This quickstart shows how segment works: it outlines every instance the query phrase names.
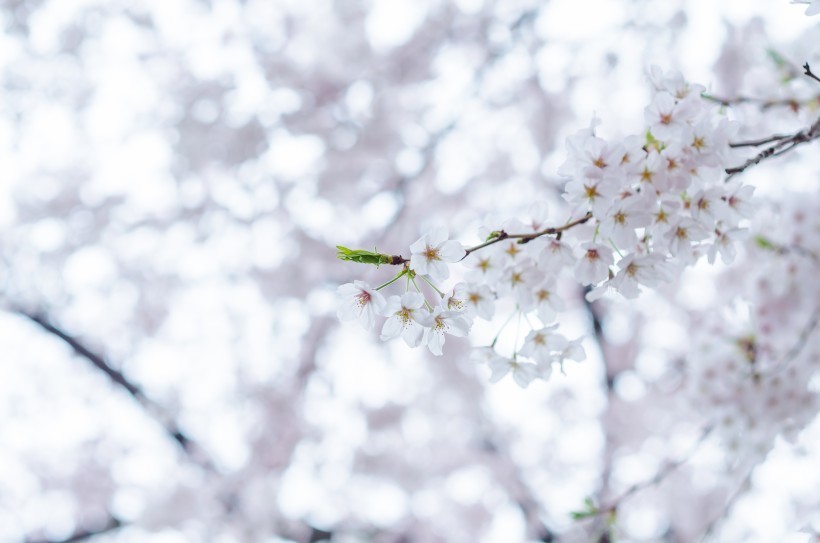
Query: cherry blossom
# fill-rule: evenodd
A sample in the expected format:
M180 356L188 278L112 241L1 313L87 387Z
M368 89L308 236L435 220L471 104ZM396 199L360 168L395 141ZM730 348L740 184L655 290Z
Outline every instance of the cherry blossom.
M423 316L421 309L425 301L421 294L413 292L407 292L400 296L395 295L388 298L382 315L389 317L382 326L381 339L386 340L401 336L408 346L414 347L421 345L426 330L420 322Z
M435 281L442 281L448 278L450 273L447 264L460 261L465 255L465 251L459 242L448 239L448 229L441 227L430 231L410 246L411 253L410 268L419 274L428 275Z
M365 282L357 280L352 283L339 286L336 292L339 298L338 307L338 316L341 321L357 320L367 329L371 329L375 322L376 315L382 314L386 304L384 297L377 291L373 289Z
M464 315L458 312L445 310L440 305L433 309L432 313L418 317L420 321L425 327L425 337L422 342L426 344L433 355L441 356L443 353L442 349L445 342L445 334L448 334L459 337L464 337L469 333L470 325Z

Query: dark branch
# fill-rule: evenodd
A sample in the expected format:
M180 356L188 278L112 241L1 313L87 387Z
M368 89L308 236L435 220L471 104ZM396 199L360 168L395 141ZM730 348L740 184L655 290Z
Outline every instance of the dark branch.
M137 401L154 418L162 425L168 435L188 454L192 454L193 441L180 429L177 423L163 413L163 409L155 402L146 396L140 387L133 383L121 372L110 365L105 357L95 352L79 339L71 335L53 323L42 313L33 312L17 307L12 307L11 311L24 317L36 324L42 329L63 341L78 355L90 363L97 369L104 373L113 383L123 389ZM199 463L206 467L210 467L210 463L198 458Z
M790 136L783 137L777 136L773 136L772 142L776 142L772 146L765 149L739 166L731 168L727 168L725 171L728 175L727 180L733 176L743 172L750 167L759 163L764 160L784 154L790 151L799 145L820 138L820 117L813 125ZM754 146L767 144L764 139L757 142L742 142L739 144L729 144L737 147L748 146Z
M123 524L118 518L111 516L102 527L92 530L79 530L67 538L59 540L35 539L26 539L24 543L77 543L91 538L100 535L122 528Z
M761 110L765 110L776 107L784 107L796 112L802 107L812 104L820 100L820 96L801 101L792 98L782 99L766 99L743 96L739 96L732 98L721 97L705 93L700 96L706 100L719 104L726 107L747 103L752 104L757 104Z
M818 82L820 82L820 77L819 77L812 72L809 64L808 62L803 65L805 75L813 79Z
M503 231L498 232L493 238L485 242L470 248L466 249L466 253L462 260L474 252L481 249L507 239L518 239L519 243L523 244L545 235L555 235L560 234L569 229L589 221L592 217L592 213L588 212L582 217L557 227L549 227L537 232L526 234L509 234Z

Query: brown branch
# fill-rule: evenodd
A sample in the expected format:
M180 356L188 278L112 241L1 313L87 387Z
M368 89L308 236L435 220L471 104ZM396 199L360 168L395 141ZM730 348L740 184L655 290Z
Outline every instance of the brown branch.
M466 253L462 260L474 252L481 249L507 239L519 239L518 243L523 244L545 235L553 235L560 234L569 229L589 221L592 217L592 212L587 212L584 216L558 227L549 227L537 232L526 234L509 234L504 231L499 231L495 237L485 242L470 248L466 249Z
M772 100L774 99L767 99L744 96L739 96L732 98L721 97L705 93L701 93L701 97L706 100L713 102L726 107L747 103L759 105L761 110L765 110L777 107L786 107L793 111L798 111L800 107L804 107L814 103L820 101L820 95L802 101L791 98Z
M725 171L728 175L727 180L735 175L743 172L750 167L758 164L762 161L770 158L779 156L793 149L799 145L820 138L820 117L810 127L785 138L773 136L775 144L765 149L739 166L725 169ZM752 146L753 142L741 142L741 145L734 144L736 146ZM766 143L760 143L761 146Z
M729 143L729 147L733 148L750 147L756 147L783 140L784 139L792 137L791 135L774 135L769 137L757 140L752 140L739 142Z

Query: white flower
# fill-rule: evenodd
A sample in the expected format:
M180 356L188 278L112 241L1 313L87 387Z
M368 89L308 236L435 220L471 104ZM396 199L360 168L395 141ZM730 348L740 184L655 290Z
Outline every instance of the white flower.
M604 245L593 243L584 243L581 246L585 251L575 268L576 278L581 284L585 285L597 283L606 279L609 274L609 266L614 262L612 250Z
M561 362L567 359L579 362L586 359L586 354L581 344L584 338L580 336L579 338L569 341L567 345L560 354Z
M414 292L407 292L400 297L396 295L390 297L387 301L383 314L389 317L382 327L381 339L386 341L401 336L410 347L418 346L421 342L425 333L423 327L418 321L421 316L420 309L424 303L424 298L421 294Z
M534 289L533 293L533 297L535 301L535 306L539 319L545 324L551 321L555 318L557 312L563 310L564 306L563 301L555 294L555 282L551 279L547 279Z
M709 249L707 254L709 263L712 264L716 261L717 254L720 254L723 262L728 265L732 263L736 255L736 247L737 243L748 235L748 230L745 229L733 228L725 230L719 228L715 230L716 238L713 244Z
M490 288L486 285L461 282L454 287L453 296L448 300L458 300L458 304L453 304L448 302L448 308L452 310L463 310L466 316L471 318L476 314L483 319L488 320L492 319L495 309L495 297Z
M688 100L677 101L670 93L661 91L655 97L650 105L645 110L645 120L649 124L652 135L663 142L675 137L677 133L687 126L687 122L695 110L694 103Z
M575 179L567 183L563 197L569 203L574 205L576 210L584 210L591 209L593 213L596 217L603 216L610 203L618 195L618 187L611 179L602 177L602 176L591 171L591 175L586 175L580 178Z
M556 238L548 237L542 237L530 243L541 249L537 259L538 266L542 269L549 272L559 272L562 268L572 266L575 262L575 258L569 245Z
M488 364L492 372L490 382L495 383L499 381L509 373L511 372L514 380L520 387L525 388L535 379L540 377L539 369L535 364L522 362L497 355L489 360Z
M716 186L707 190L701 190L694 194L690 202L690 206L692 217L706 228L712 228L719 221L726 221L730 219L730 209L726 202L722 199L724 195L724 191Z
M540 276L534 264L531 260L523 260L518 262L515 266L510 266L504 270L497 287L497 292L502 296L513 296L519 305L521 310L527 311L533 307L535 301L532 296L532 288Z
M439 306L434 308L433 312L420 318L421 323L425 326L425 338L424 340L432 354L439 356L443 354L443 345L445 342L445 333L459 337L464 337L469 333L470 326L464 316L458 312L445 310Z
M524 344L520 350L519 354L533 359L540 364L550 364L554 357L553 353L557 351L561 351L567 347L568 343L565 337L559 334L550 332L557 326L555 325L536 330L532 330L526 338Z
M755 211L752 201L752 196L755 189L753 186L730 183L727 187L727 198L726 202L729 208L736 214L737 218L743 218L750 219Z
M337 290L338 306L337 312L338 318L342 321L358 320L366 329L373 328L376 314L381 314L385 307L386 302L383 296L372 288L365 282L359 280L339 286Z
M453 240L448 240L448 229L441 227L431 230L410 246L411 253L410 268L419 274L428 275L436 281L443 281L449 277L449 271L447 263L454 263L459 261L465 256L466 252L462 245L458 242Z
M493 248L487 248L488 250L473 253L466 262L467 266L473 268L465 275L469 280L479 282L492 283L498 279L504 267L504 258L501 253Z
M620 270L610 282L610 286L627 298L636 298L640 292L639 283L653 288L663 281L668 281L671 277L671 267L665 260L663 256L657 254L641 255L630 254L618 262Z
M663 236L668 241L670 253L686 264L693 261L695 257L693 243L704 239L708 237L710 233L701 225L692 219L682 218Z
M641 194L632 196L616 201L609 209L600 224L599 231L601 236L614 242L617 247L624 250L631 250L636 246L638 239L634 229L647 226L651 223L652 217L649 212L654 202L654 198L647 198Z

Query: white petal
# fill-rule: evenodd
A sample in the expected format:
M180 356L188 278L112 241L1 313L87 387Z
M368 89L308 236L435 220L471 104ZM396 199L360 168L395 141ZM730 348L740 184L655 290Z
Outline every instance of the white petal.
M430 245L434 247L437 247L447 240L449 235L448 227L436 227L426 234Z
M427 345L431 353L437 356L441 356L443 353L443 345L445 341L444 334L436 332L431 332L428 336L428 340Z
M413 309L419 309L424 303L424 297L420 293L416 292L405 292L401 297L401 304L404 308Z
M400 319L398 316L394 316L387 319L383 326L381 333L380 339L386 341L394 338L401 334L402 330L402 324Z
M466 254L466 251L460 242L453 240L443 242L439 249L439 256L443 261L453 263L460 261Z

